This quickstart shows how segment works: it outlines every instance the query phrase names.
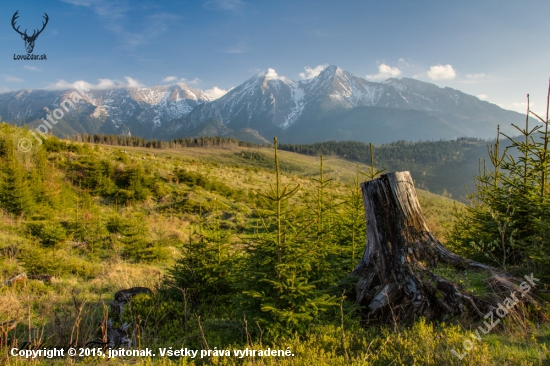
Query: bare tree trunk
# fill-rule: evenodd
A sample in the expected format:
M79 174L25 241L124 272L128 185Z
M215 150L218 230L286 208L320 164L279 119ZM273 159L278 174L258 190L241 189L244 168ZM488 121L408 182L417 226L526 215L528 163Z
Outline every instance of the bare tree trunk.
M511 291L520 292L515 278L492 267L464 259L445 248L431 233L423 216L410 173L406 172L393 172L381 176L377 179L361 184L367 223L367 243L362 259L352 274L359 277L356 287L356 302L366 307L366 316L378 318L384 321L397 321L410 322L421 316L431 319L441 319L466 313L478 314L482 316L497 305L497 301L477 298L466 292L461 286L435 274L432 270L443 264L451 267L457 271L488 271L488 287L492 288L495 296L494 300L510 296Z

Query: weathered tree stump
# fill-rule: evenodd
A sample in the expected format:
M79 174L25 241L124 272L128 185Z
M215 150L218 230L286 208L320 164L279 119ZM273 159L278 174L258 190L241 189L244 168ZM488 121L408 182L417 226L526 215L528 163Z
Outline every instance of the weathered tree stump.
M489 311L497 306L497 302L479 298L468 293L459 285L437 275L433 270L442 264L451 267L458 271L488 271L488 285L493 291L496 300L510 295L512 291L521 292L517 284L521 281L495 268L462 258L445 248L430 231L421 210L411 176L409 172L393 172L381 176L377 179L361 184L367 223L367 239L365 251L361 261L352 273L360 278L356 285L356 303L365 306L367 318L376 318L388 322L411 322L421 316L430 319L445 319L449 317L469 313L483 316ZM533 300L528 294L522 300Z

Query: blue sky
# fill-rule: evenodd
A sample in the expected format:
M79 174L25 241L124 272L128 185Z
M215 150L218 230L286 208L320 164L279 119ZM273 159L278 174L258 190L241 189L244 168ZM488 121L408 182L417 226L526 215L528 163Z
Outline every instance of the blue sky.
M117 84L153 86L184 80L191 86L206 90L211 95L221 95L223 91L236 86L258 72L272 68L279 74L297 80L314 76L324 65L333 64L357 75L377 82L389 77L409 77L461 90L506 108L525 112L525 95L530 92L534 111L544 111L550 67L550 50L548 38L550 34L550 1L388 0L384 1L224 0L121 1L99 0L23 1L3 0L0 21L0 92L30 88L61 88L81 80L93 85L107 86ZM18 25L29 30L40 27L44 11L49 15L49 23L36 42L34 54L47 54L48 61L14 61L13 54L25 54L24 42L11 26L11 17L17 9L19 13Z

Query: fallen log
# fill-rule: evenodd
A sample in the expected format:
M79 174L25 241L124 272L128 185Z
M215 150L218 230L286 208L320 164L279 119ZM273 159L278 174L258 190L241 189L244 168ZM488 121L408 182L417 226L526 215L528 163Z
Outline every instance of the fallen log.
M515 294L522 294L522 301L534 301L532 294L522 292L518 286L521 280L493 267L465 259L451 252L440 243L429 230L421 210L411 176L409 172L394 172L382 175L377 179L361 183L367 226L367 238L365 250L361 261L352 274L359 277L356 286L356 303L364 306L366 318L376 318L386 322L411 322L420 317L443 320L451 317L469 314L482 316L498 306L498 301ZM483 271L487 273L487 287L493 291L490 298L476 296L466 291L463 286L435 273L442 266L449 267L458 272L473 271Z
M28 279L32 280L36 280L41 281L45 283L52 283L54 280L54 276L46 274L39 274L37 275L28 275Z

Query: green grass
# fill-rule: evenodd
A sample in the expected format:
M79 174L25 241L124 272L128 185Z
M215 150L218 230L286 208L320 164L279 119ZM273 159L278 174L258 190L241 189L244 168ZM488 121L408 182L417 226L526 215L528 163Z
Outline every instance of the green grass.
M490 292L489 280L491 276L487 271L457 271L454 267L450 266L440 265L438 268L434 269L434 273L439 276L449 280L454 283L462 287L469 294L482 298L487 297Z

